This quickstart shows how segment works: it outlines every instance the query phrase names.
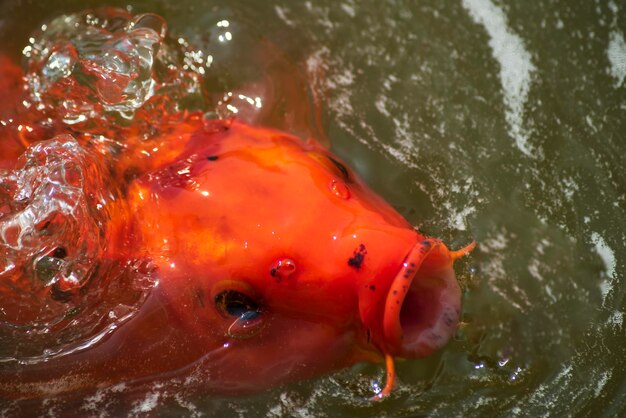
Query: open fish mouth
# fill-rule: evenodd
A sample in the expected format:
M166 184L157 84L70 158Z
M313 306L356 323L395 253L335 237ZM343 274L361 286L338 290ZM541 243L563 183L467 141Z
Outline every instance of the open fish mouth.
M459 321L461 292L452 268L453 254L438 240L428 239L421 242L409 252L399 272L393 280L386 298L383 321L383 329L386 345L390 355L413 358L426 356L444 346L455 332Z
M384 397L391 391L395 377L393 358L395 357L414 358L424 357L443 347L456 332L460 316L461 292L453 270L453 261L467 254L475 247L473 243L457 251L450 251L440 240L428 238L418 243L407 255L398 273L393 279L386 297L383 314L384 351L387 368L387 380L385 388L378 394L378 398Z

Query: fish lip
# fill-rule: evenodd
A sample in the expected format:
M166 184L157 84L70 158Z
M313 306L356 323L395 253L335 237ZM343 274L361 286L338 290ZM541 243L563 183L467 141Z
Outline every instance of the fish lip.
M454 259L444 244L439 240L428 238L418 243L406 256L397 275L393 279L386 298L383 314L384 349L388 354L406 358L424 357L443 347L456 332L460 316L461 292L452 267Z

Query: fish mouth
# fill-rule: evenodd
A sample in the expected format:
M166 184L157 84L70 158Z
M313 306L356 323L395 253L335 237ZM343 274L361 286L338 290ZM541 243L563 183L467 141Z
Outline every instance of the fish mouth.
M458 251L449 251L441 241L434 239L425 239L416 245L407 255L398 273L394 278L386 297L383 316L383 327L385 354L395 357L413 358L424 357L443 347L456 332L460 315L461 292L452 267L455 259L471 251L472 245Z

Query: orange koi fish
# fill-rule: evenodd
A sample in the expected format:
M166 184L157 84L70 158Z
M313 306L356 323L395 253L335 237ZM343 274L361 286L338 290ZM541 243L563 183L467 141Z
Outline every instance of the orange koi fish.
M185 114L148 140L128 129L123 144L61 126L52 119L40 124L19 105L24 91L19 81L22 73L0 55L0 91L11 98L0 105L0 260L0 355L0 399L11 400L84 397L107 387L145 392L151 385L200 393L242 394L255 392L296 380L307 379L364 361L386 363L387 380L377 399L390 394L395 381L394 358L422 358L443 347L456 331L460 313L460 290L452 267L455 260L473 250L474 244L452 252L440 240L422 235L342 162L314 140L305 141L280 131L248 125L236 120L207 120L197 113Z
M147 161L133 171L142 173L127 188L124 199L111 205L105 234L108 245L102 258L126 263L130 260L144 260L155 283L135 315L118 327L97 334L97 341L75 340L60 351L37 360L4 359L0 364L0 396L9 398L47 397L122 384L131 385L184 376L195 376L194 385L206 391L234 394L253 392L293 380L309 378L363 361L387 360L387 383L379 396L386 396L394 386L394 357L411 358L424 357L443 347L456 330L460 309L460 291L452 268L454 260L469 252L473 245L452 252L439 240L421 235L338 159L313 141L305 142L282 132L221 121L206 122L194 117L158 141L169 148L164 158ZM9 310L4 302L6 316L33 315ZM122 301L124 295L111 295ZM132 166L132 159L121 164Z

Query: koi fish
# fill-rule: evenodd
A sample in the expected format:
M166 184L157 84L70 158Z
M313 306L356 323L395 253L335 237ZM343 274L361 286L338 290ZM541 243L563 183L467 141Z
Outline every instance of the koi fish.
M308 379L361 362L386 362L387 382L376 398L383 398L391 392L395 381L394 358L424 358L444 346L456 331L460 314L460 289L453 270L453 261L473 250L475 243L453 252L440 240L422 235L342 162L315 140L304 141L287 133L230 119L207 120L199 113L177 115L148 140L131 128L122 130L124 141L108 141L105 136L73 130L51 117L37 124L41 114L18 105L25 102L21 70L0 55L0 89L8 99L0 103L0 279L0 398L8 400L77 399L105 389L144 392L157 383L164 390L237 395L256 392L292 381Z
M114 204L106 228L107 249L102 258L112 260L148 260L154 284L135 316L91 341L77 340L46 357L28 361L6 358L0 362L0 396L7 398L49 397L123 384L132 385L194 375L193 384L204 391L234 394L253 392L293 380L306 379L360 362L386 360L388 380L380 398L390 393L394 380L394 357L421 358L443 347L454 333L459 320L460 292L453 270L453 261L472 250L473 245L452 252L439 240L423 236L368 187L341 160L313 141L305 141L275 130L253 127L234 121L204 121L197 115L158 141L169 148L164 159L146 160L139 176L130 183L122 201Z

